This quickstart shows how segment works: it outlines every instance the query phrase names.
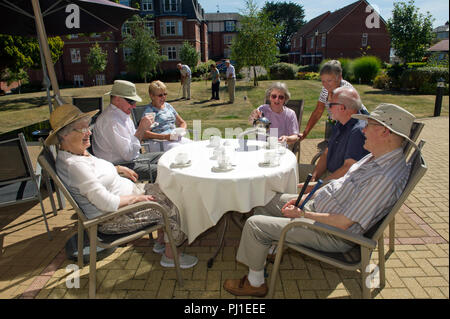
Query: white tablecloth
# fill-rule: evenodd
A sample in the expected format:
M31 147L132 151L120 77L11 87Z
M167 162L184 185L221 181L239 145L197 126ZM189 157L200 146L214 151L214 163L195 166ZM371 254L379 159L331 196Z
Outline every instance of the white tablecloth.
M233 163L236 165L232 171L217 173L211 171L212 166L217 167L217 161L210 159L213 155L213 148L209 147L209 141L200 141L179 146L163 154L158 163L157 183L163 191L179 209L181 217L181 229L188 237L189 244L199 235L206 230L215 225L226 212L233 211L245 213L250 211L253 207L266 205L274 196L275 192L288 193L297 193L298 167L296 157L289 149L280 157L280 165L276 167L261 167L257 164L264 160L264 149L246 152L233 152ZM169 168L179 152L187 152L192 162L191 166L183 168ZM230 144L230 149L237 149L239 140L222 140L222 144L226 141ZM260 143L256 141L249 141L249 145Z

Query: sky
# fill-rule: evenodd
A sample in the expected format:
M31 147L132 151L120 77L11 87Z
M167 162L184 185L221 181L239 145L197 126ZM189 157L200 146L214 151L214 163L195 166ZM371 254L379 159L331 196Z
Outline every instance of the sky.
M280 0L269 0L273 2L290 2L302 5L305 11L305 19L308 21L317 16L329 10L332 12L345 6L355 2L357 0ZM425 14L428 10L435 19L433 26L436 27L445 24L445 22L449 20L449 0L415 0L414 5L420 9L420 12ZM228 0L224 1L216 0L199 0L199 2L204 9L206 13L217 12L217 6L219 6L219 12L237 12L241 13L245 8L245 0ZM368 2L377 9L383 19L386 21L391 17L394 2L399 2L392 0L369 0ZM262 8L267 0L254 0L260 9ZM407 0L403 0L403 2L410 2Z

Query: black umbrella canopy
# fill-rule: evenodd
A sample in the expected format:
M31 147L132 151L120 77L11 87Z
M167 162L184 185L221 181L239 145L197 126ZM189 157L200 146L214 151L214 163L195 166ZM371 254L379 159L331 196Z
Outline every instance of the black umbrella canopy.
M40 7L46 32L48 36L54 36L68 34L100 32L108 31L112 29L120 30L123 22L133 15L138 13L138 10L107 0L39 0ZM35 17L31 0L0 0L0 33L12 35L31 36L36 36L36 32Z

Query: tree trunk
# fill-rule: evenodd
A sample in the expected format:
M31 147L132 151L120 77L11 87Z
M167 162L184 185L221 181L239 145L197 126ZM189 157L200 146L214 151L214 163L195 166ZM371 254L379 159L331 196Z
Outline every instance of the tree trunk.
M254 80L254 86L258 86L257 76L256 67L257 66L253 66Z

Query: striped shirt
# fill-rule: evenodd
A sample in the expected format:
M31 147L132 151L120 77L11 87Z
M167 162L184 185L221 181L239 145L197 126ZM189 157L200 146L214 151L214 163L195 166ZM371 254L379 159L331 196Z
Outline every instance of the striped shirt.
M319 99L318 101L323 103L326 105L328 101L328 90L323 87L322 86L322 90L320 94ZM345 80L341 80L340 88L341 87L348 87L355 88L349 82ZM362 108L360 112L360 113L365 114L369 114L369 113L366 107L362 104ZM330 114L329 117L330 118L331 118Z
M361 234L367 230L387 214L401 195L406 185L409 175L410 168L407 164L401 148L397 149L376 159L372 154L369 154L353 165L343 177L332 181L322 188L315 194L312 208L315 212L337 214L342 214L354 222L347 230L351 232Z

